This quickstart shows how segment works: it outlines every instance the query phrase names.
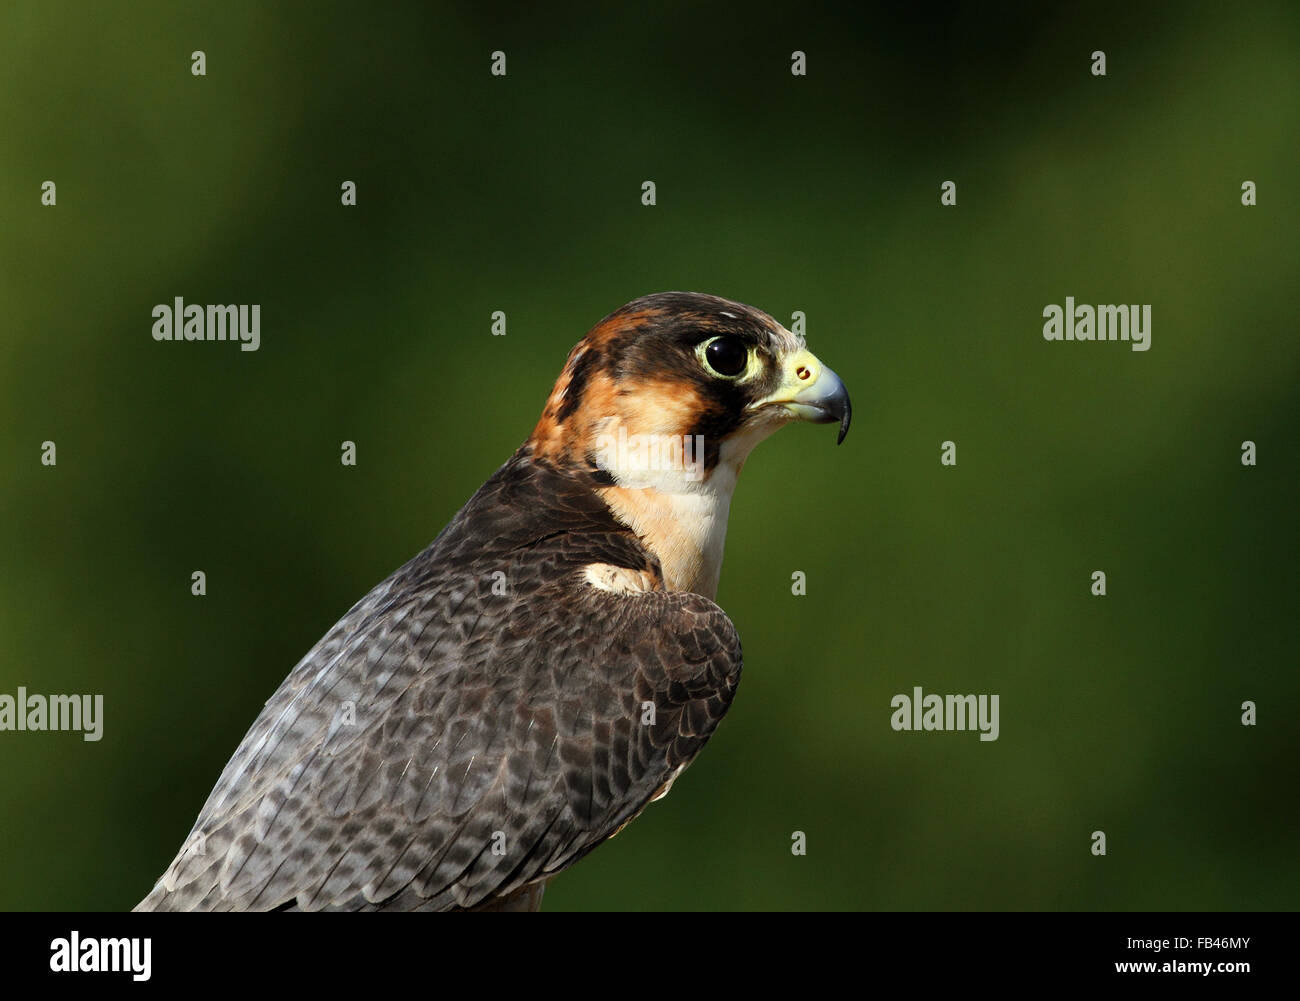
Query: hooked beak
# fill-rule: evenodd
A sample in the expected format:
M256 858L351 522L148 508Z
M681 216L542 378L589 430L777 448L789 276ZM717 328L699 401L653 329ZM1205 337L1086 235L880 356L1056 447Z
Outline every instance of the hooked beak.
M816 423L840 423L837 445L845 439L851 422L851 404L846 388L838 376L809 351L801 350L785 360L785 377L779 389L769 397L757 402L755 406L775 405L781 407L795 418Z

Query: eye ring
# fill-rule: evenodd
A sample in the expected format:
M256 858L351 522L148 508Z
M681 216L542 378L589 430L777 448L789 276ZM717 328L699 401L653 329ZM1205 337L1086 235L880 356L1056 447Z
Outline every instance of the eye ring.
M740 338L729 335L721 335L706 342L702 347L700 354L705 367L714 374L726 378L734 378L744 373L749 363L749 349Z

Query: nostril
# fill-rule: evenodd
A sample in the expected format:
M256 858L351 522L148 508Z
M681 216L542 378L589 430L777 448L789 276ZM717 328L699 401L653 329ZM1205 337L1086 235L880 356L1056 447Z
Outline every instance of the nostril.
M807 381L811 376L811 371L805 366L799 366L796 371L797 378L801 381Z

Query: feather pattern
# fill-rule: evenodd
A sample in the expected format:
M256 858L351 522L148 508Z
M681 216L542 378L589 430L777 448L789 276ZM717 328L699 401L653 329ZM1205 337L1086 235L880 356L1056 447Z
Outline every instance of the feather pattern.
M586 478L535 457L527 444L488 480L431 545L359 601L300 662L269 700L220 776L181 852L137 910L352 909L455 909L535 902L546 879L572 864L623 827L698 753L731 703L741 671L740 639L719 606L699 594L663 589L656 558L617 520ZM584 569L594 564L624 568L654 583L648 590L613 591L593 586Z

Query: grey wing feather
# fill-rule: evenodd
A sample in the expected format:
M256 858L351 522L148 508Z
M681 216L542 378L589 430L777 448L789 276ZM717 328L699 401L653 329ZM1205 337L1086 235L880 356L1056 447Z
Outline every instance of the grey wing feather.
M439 540L360 601L301 661L265 706L214 787L183 850L138 909L402 908L443 909L490 904L561 871L621 828L699 751L731 703L741 666L740 642L726 614L705 597L683 592L608 593L587 586L579 569L588 561L637 558L624 535L559 531L530 542L465 551L463 527L453 523ZM496 570L505 572L506 595L493 593Z

